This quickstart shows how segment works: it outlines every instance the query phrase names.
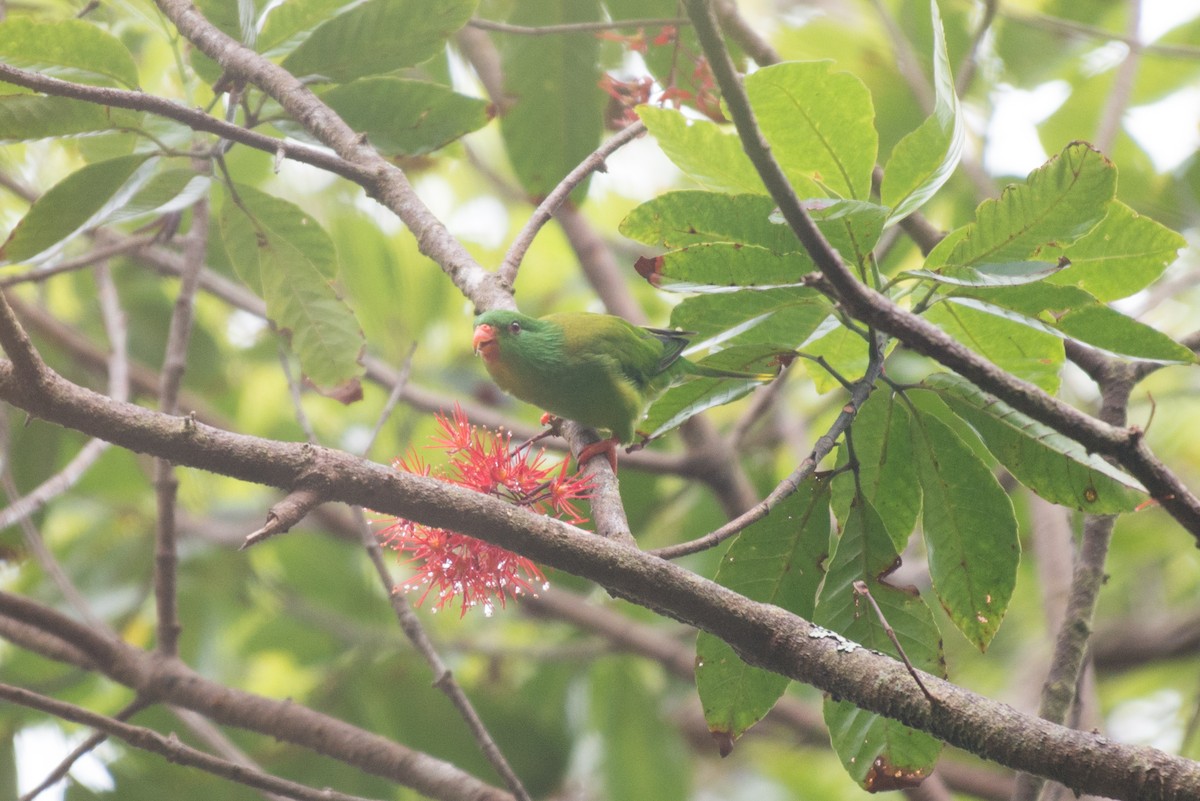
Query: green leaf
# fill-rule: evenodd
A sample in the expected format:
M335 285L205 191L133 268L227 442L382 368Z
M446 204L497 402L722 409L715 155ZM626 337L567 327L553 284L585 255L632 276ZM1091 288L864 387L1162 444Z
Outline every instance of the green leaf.
M348 0L285 0L268 11L261 31L256 40L257 50L264 55L275 56L291 51L304 37L307 33L334 16L349 4Z
M429 153L468 133L484 126L488 121L487 103L479 99L465 96L437 84L388 77L362 79L332 89L322 94L322 99L355 130L366 134L371 144L386 156L414 156Z
M1104 218L1116 188L1116 167L1087 143L1076 142L1029 175L1025 183L1007 186L998 199L985 201L977 210L975 222L947 259L947 264L965 266L1021 260L1040 255L1038 250L1048 246L1061 247L1085 235Z
M523 188L531 197L542 198L596 148L602 130L604 95L598 84L601 74L598 64L599 41L590 31L539 38L534 46L527 37L509 36L500 41L506 95L515 100L501 115L500 128L512 166ZM523 0L515 6L510 23L537 26L601 20L603 14L598 0ZM571 192L573 201L579 204L587 194L587 180Z
M820 357L845 380L854 381L865 373L869 362L869 352L867 343L861 336L840 324L832 324L828 333L823 334L818 330L819 338L803 346L803 352L812 358ZM817 391L822 394L842 388L842 384L823 366L807 359L800 362L812 380Z
M925 313L924 317L959 342L1005 370L1040 387L1051 394L1057 393L1060 381L1060 371L1065 360L1064 350L1060 337L1046 327L1026 325L1028 319L1011 312L1007 315L992 313L973 302L968 305L967 299L957 299L954 303L938 303Z
M781 168L802 197L830 197L865 200L870 197L872 172L876 161L878 141L874 126L874 109L868 89L857 77L845 72L830 72L831 62L785 62L760 69L746 78L745 84L761 130Z
M634 268L657 288L682 292L727 292L737 287L758 289L798 285L805 274L817 269L808 254L785 226L778 226L788 236L781 241L760 230L754 231L751 224L740 232L754 234L751 238L785 246L779 252L753 243L722 241L725 237L697 234L698 242L657 257L639 259ZM882 232L886 209L878 205L856 201L817 200L806 203L812 217L833 247L850 258L865 260ZM633 221L634 230L648 238L655 237L654 228L663 233L666 226L690 226L686 219L695 204L689 202L683 214L674 214L678 209L668 209L674 216L667 222L653 205ZM716 195L712 193L693 193L699 198L688 198L698 204ZM725 203L716 203L715 211L733 212L737 208Z
M1071 262L1070 267L1048 279L1051 283L1078 286L1104 302L1129 296L1149 285L1177 258L1179 250L1187 244L1181 235L1142 215L1117 200L1109 204L1108 214L1098 226L1065 250L1064 255Z
M813 269L813 262L803 253L777 254L760 247L733 243L700 243L655 257L639 259L635 266L638 272L656 288L676 292L728 292L734 289L764 289L783 286L797 286L804 275Z
M662 694L648 688L640 665L630 658L610 658L597 661L590 670L590 713L592 722L600 737L600 774L605 782L601 797L614 801L643 801L647 799L682 801L690 797L691 764L676 727L661 708Z
M236 187L237 199L225 198L220 211L220 229L225 248L241 278L265 299L268 317L289 340L306 376L322 391L340 392L356 383L363 370L360 364L365 344L355 317L336 290L337 258L332 241L318 223L293 204L241 184Z
M860 409L852 424L854 454L858 465L857 472L838 475L833 481L833 508L838 520L847 521L854 499L860 493L872 505L886 529L896 551L903 551L914 528L921 506L920 484L913 477L913 458L908 407L896 399L889 390L877 389ZM844 446L839 449L838 467L849 462L848 449Z
M780 254L802 251L803 247L789 228L770 220L775 204L769 196L754 194L733 195L717 192L691 190L667 192L634 208L620 224L619 230L624 236L642 243L672 250L696 244L717 243L739 243L755 245Z
M814 622L868 648L900 658L895 646L868 600L855 593L854 581L864 582L914 667L939 676L946 675L940 634L931 612L914 588L900 588L886 580L899 565L901 560L880 518L868 501L858 496L852 503L838 538L814 612ZM886 790L899 774L914 784L931 771L941 749L941 743L927 734L909 728L897 722L830 698L824 702L825 718L834 749L847 772L865 789Z
M762 381L749 379L700 377L690 379L668 390L651 407L638 428L638 432L646 432L647 439L654 439L678 426L696 414L742 397L762 385ZM757 373L775 373L779 371L780 354L775 347L756 345L735 345L694 362L699 365L720 369Z
M0 95L0 141L25 141L119 129L131 129L140 127L142 117L141 113L99 105L69 98L26 94Z
M1147 497L1138 482L1073 440L1024 415L960 377L944 373L936 373L925 379L925 384L937 392L956 414L968 422L979 434L991 452L1016 479L1048 501L1094 514L1115 514L1133 511Z
M793 494L783 500L766 517L746 528L730 546L716 572L715 581L755 601L773 604L805 618L811 618L829 547L829 483L808 479ZM789 678L745 664L723 640L702 631L697 639L696 684L708 726L724 751L771 709L787 687Z
M126 197L122 191L136 172L151 156L146 153L121 157L88 165L66 177L40 197L16 226L0 250L0 257L9 262L27 261L92 225L108 211L120 205Z
M341 84L363 76L381 74L416 65L441 51L448 37L464 25L475 9L476 0L447 0L434 4L416 0L369 0L317 27L281 64L296 77L314 76Z
M737 193L766 194L766 190L745 152L737 135L725 131L715 123L704 120L690 120L678 111L643 105L638 107L638 114L665 154L678 168L707 189Z
M960 160L965 138L965 128L950 66L944 30L936 0L931 0L932 28L934 41L933 60L934 109L932 115L920 126L897 143L887 163L881 188L882 204L893 208L887 223L897 222L918 209L947 182Z
M831 245L848 260L860 267L865 266L871 257L871 253L881 234L887 217L887 209L876 204L852 200L813 199L801 202ZM773 222L784 224L781 212L774 212L771 218Z
M943 606L958 629L981 650L985 650L1001 624L1015 585L1020 548L1012 503L989 468L955 432L930 413L918 408L910 428L918 473L924 498L922 520L933 586Z
M732 344L761 344L782 349L794 349L806 340L832 311L827 299L815 290L804 287L785 287L772 289L701 295L686 298L672 309L671 326L696 333L700 342L714 337Z
M1033 285L1026 287L1011 287L992 290L975 289L970 292L980 298L957 296L946 299L957 308L966 307L1055 336L1078 340L1113 355L1167 363L1189 363L1195 359L1192 351L1155 329L1098 303L1086 293L1073 287L1059 287L1051 285ZM1051 303L1065 294L1076 296L1072 303ZM997 301L1018 308L1012 309L996 305ZM1040 298L1045 305L1044 309L1036 309Z
M11 16L0 24L0 62L72 82L106 86L123 86L134 90L138 82L137 68L132 55L120 40L96 26L83 20L70 19L47 23L20 16Z
M153 214L181 211L209 192L211 177L197 174L194 170L183 168L169 168L156 173L147 180L129 200L106 217L105 222L109 224L126 221Z
M977 267L948 267L940 271L920 269L901 272L899 276L904 276L931 280L937 283L955 286L978 287L1013 286L1040 281L1061 271L1063 267L1056 263L1037 261L1022 261L999 264L982 264Z

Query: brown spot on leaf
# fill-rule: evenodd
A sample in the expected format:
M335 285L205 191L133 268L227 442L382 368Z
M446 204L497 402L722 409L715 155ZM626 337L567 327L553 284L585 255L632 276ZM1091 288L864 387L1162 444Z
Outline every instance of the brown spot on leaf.
M722 758L729 756L733 752L735 739L730 732L723 730L709 730L712 736L717 745L719 753Z
M882 756L876 758L864 780L863 787L870 793L913 788L919 786L928 775L924 770L907 770L893 766Z
M662 282L662 276L661 274L664 260L661 256L651 257L643 257L638 258L634 265L636 271L653 286L660 287Z

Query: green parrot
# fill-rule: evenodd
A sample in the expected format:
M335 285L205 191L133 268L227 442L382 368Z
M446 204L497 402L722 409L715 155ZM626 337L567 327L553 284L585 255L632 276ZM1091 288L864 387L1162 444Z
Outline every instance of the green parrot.
M506 310L491 310L476 317L473 344L475 352L481 356L490 375L503 391L557 416L611 432L610 438L586 447L577 460L582 465L593 456L605 452L615 472L617 445L635 440L635 426L648 405L670 387L690 377L736 378L767 382L776 374L727 371L698 365L680 356L688 343L687 332L639 327L613 315L577 312L559 313L537 318Z

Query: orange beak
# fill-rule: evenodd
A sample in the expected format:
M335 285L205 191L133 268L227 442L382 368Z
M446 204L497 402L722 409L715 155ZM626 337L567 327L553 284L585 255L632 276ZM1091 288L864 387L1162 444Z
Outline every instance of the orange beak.
M486 360L493 356L498 345L496 337L497 333L493 326L486 324L482 324L476 327L473 337L473 348L475 353L483 355Z

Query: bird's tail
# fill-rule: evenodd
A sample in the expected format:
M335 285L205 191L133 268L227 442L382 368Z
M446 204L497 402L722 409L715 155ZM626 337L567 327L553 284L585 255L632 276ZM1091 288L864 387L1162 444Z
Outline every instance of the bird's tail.
M725 378L751 380L765 383L773 380L778 376L777 372L756 373L721 369L690 363L690 374L700 377Z

